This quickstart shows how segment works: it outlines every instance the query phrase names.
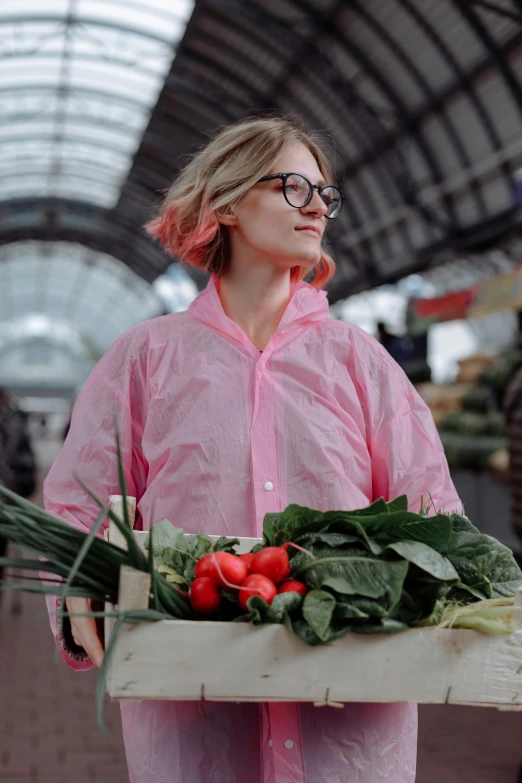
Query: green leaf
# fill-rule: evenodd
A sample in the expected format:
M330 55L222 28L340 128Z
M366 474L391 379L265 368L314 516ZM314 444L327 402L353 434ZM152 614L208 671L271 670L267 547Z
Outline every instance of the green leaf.
M474 598L479 601L487 598L491 598L491 586L488 579L489 591L481 591L471 586L459 581L456 585L454 585L448 597L449 600L459 603L466 603L470 601Z
M357 543L348 545L344 548L335 548L322 544L309 543L306 548L316 559L323 559L353 557L358 557L367 558L369 554L368 550L364 545ZM295 555L290 559L291 575L297 575L301 569L311 563L313 558L307 553L297 551Z
M339 549L360 541L360 537L351 533L324 532L307 533L298 537L294 543L299 543L299 545L309 549L312 545L323 544L328 547ZM291 547L289 553L291 555Z
M334 619L368 619L370 615L362 611L352 602L343 602L337 601L334 609L333 616Z
M343 600L349 601L351 605L355 608L371 617L385 617L389 615L389 610L383 606L382 602L362 596L352 596L348 597L344 596Z
M318 589L325 587L329 587L339 593L347 595L358 595L381 600L385 608L389 609L397 604L400 599L403 585L408 569L408 563L404 561L387 561L370 558L354 557L343 558L325 558L315 561L301 569L300 574L309 586Z
M302 596L296 593L289 592L276 595L270 605L258 596L252 596L247 602L251 620L254 625L262 625L268 623L279 623L292 624L288 616L300 607L303 601Z
M249 612L251 621L255 626L264 624L266 623L270 608L269 604L259 596L253 594L247 601L247 605Z
M447 582L442 582L434 581L432 582L419 582L417 590L416 598L421 609L420 616L412 617L408 623L407 613L403 611L394 613L394 619L406 622L412 626L428 626L440 624L443 614L448 602L448 597L452 589L452 585Z
M233 538L221 537L215 541L212 547L214 552L222 551L229 552L235 554L235 547L240 544L239 538Z
M102 524L106 518L109 510L109 507L104 507L87 535L70 570L62 592L64 599L66 598L82 565L91 546Z
M481 598L492 598L492 588L489 580L482 571L480 564L466 558L451 554L446 555L454 566L458 573L463 588L469 588L470 595L480 595Z
M263 534L268 546L280 546L289 541L293 540L295 531L303 525L315 520L321 513L321 512L294 504L290 504L281 513L269 513L265 515L263 523Z
M327 632L331 621L336 602L333 595L324 591L318 590L311 590L305 597L303 605L303 617L314 632L322 641L326 641Z
M147 561L135 538L134 534L131 528L124 522L111 510L108 510L108 516L125 538L128 548L128 555L131 560L131 565L139 570L147 570ZM105 505L97 495L89 489L76 474L75 479L84 490L94 501L100 509L104 509ZM126 502L124 506L126 509Z
M406 495L402 495L394 499L386 504L387 508L390 513L395 512L401 512L408 511L408 500Z
M151 590L152 598L151 603L154 610L159 610L160 606L158 591L158 575L155 569L155 565L153 551L153 544L152 542L148 554L148 570L151 576ZM153 532L151 529L150 534L150 540L153 542Z
M194 539L188 541L187 552L197 559L199 559L213 550L213 543L211 538L206 534L200 531Z
M488 542L488 553L481 558L484 568L485 573L491 584L492 594L492 598L498 598L512 596L518 588L522 586L522 573L515 560L512 551L507 547L495 539L489 536L484 536Z
M382 548L379 543L369 536L366 529L367 520L360 516L354 516L353 512L331 511L324 513L323 518L327 525L324 530L329 532L345 534L351 536L355 535L359 538L360 543L364 544L370 553L374 555L378 555L382 553Z
M169 520L165 519L156 523L152 526L154 531L153 542L153 550L154 556L160 556L165 549L171 547L178 547L180 538L184 535L183 530L176 528ZM151 536L149 531L145 544L145 548L149 549Z
M481 592L487 598L493 598L513 595L518 587L522 585L522 573L515 560L511 550L492 537L472 531L467 528L453 533L447 556L458 572L462 582ZM488 584L490 595L488 595Z
M422 570L443 581L459 581L459 575L450 561L438 552L420 541L400 541L388 545L386 548L394 551L406 560L414 564Z
M169 583L182 584L186 584L188 580L183 576L167 565L160 565L157 570L159 574L160 573L164 575L167 582Z
M317 635L305 620L299 619L292 622L292 630L306 645L315 646L325 643Z
M419 541L431 547L439 552L445 552L449 544L452 531L452 524L449 516L441 515L429 517L422 517L411 512L395 512L362 520L367 534L381 544L388 544L403 541Z
M350 516L356 516L371 517L388 512L388 504L381 498L376 500L369 505L360 509L346 511Z
M303 603L303 596L294 592L288 592L276 595L270 605L267 617L269 622L279 623L283 623L285 619L285 615L289 614L297 610Z
M472 524L468 518L463 515L453 513L449 515L452 527L452 532L455 533L466 532L475 534L480 536L480 531Z
M124 472L123 455L122 457L120 438L118 419L116 414L114 414L114 422L116 446L118 473L120 492L122 497L123 515L123 520L128 530L132 531L132 524L130 519L127 501L127 492Z

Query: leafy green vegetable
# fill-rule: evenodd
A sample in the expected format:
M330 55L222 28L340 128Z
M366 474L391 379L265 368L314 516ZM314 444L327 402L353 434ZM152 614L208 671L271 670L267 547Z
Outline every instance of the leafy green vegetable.
M509 549L490 537L480 533L465 516L457 514L427 514L427 507L418 514L408 511L407 498L403 496L386 504L382 498L364 509L320 512L293 504L280 514L265 516L264 545L279 545L290 541L304 548L306 552L289 550L292 576L305 582L310 590L302 606L285 613L284 623L306 643L314 645L332 641L349 631L363 633L389 633L413 627L441 624L449 608L486 605L488 599L513 595L522 584L522 574ZM503 607L504 618L494 625L488 615L480 619L480 607L472 618L466 614L455 622L496 633L506 628L504 621L509 612ZM266 611L262 621L269 621Z
M230 539L223 536L213 543L211 538L202 532L196 535L187 534L180 528L176 528L169 520L163 520L153 525L145 544L145 549L149 549L152 532L154 533L153 544L153 555L159 571L165 574L168 582L179 584L189 584L193 581L196 563L202 557L212 551L220 551L235 552L234 548L239 542L238 538Z
M294 504L289 504L282 513L269 513L265 515L263 529L265 541L267 546L280 546L287 542L293 540L294 531L309 522L313 522L316 517L322 513L311 509Z
M303 616L310 627L322 641L326 641L333 614L336 604L336 600L332 594L321 590L312 590L306 595L303 605Z
M455 568L449 560L431 547L419 541L399 541L388 545L387 549L391 549L406 560L440 580L447 581L459 581L459 575Z
M267 604L260 596L252 596L248 601L248 605L250 612L250 618L254 625L262 625L268 623L292 624L289 615L297 610L303 604L303 598L299 594L290 592L276 595L271 605ZM239 619L245 619L244 616Z
M303 568L298 574L310 587L317 589L327 586L338 593L349 595L361 595L369 598L380 599L386 606L393 606L399 601L403 584L408 568L408 563L404 561L390 561L359 557L325 558L313 561Z

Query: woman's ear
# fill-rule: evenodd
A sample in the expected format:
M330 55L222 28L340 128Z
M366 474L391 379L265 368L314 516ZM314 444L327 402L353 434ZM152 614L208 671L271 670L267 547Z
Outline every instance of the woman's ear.
M229 207L228 207L215 213L217 218L218 222L226 226L231 227L237 225L237 216L233 210Z

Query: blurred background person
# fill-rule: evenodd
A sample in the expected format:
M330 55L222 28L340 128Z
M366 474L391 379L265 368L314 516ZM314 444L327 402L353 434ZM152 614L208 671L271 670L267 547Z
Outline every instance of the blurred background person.
M4 389L0 388L0 485L28 499L34 493L36 486L36 460L29 432L27 414L11 405L8 394ZM0 558L5 556L7 546L7 542L0 535ZM0 579L3 570L0 563ZM0 591L0 601L2 596Z
M406 352L403 338L392 333L388 330L384 322L381 321L377 323L377 339L395 361L402 367L404 363Z

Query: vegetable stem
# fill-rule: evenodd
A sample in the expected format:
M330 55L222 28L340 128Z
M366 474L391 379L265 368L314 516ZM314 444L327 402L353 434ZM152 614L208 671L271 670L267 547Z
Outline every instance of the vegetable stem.
M301 552L308 555L310 557L314 560L316 560L317 559L315 555L310 551L292 542L286 542L288 543L284 544L284 548L287 549L288 547L292 547Z

